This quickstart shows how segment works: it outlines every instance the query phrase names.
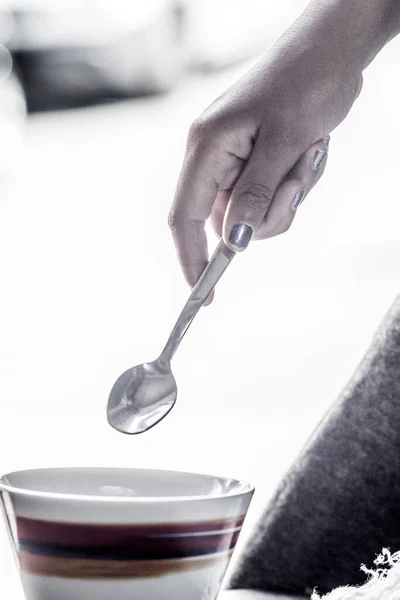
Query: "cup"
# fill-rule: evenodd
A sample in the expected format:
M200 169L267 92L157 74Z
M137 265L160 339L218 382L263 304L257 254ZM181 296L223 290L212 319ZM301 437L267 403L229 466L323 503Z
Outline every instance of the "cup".
M1 502L27 600L215 600L219 591L255 489L251 485L227 478L184 472L144 469L92 468L56 468L20 471L9 474L0 479Z

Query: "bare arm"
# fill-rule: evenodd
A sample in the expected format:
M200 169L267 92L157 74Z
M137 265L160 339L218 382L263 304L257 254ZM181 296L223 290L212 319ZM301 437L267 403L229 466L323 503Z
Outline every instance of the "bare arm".
M400 0L313 0L299 18L283 35L263 59L220 97L194 122L189 133L186 154L169 220L182 269L190 285L194 285L208 261L207 244L204 229L205 222L210 218L216 232L223 236L228 246L235 251L243 250L251 239L265 239L288 230L301 202L319 179L326 164L328 135L344 120L361 90L363 71L388 41L400 32Z

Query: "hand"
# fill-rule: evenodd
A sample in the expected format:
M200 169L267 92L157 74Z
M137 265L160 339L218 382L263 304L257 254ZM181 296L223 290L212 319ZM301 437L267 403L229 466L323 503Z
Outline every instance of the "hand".
M326 165L328 135L347 115L362 87L363 62L358 52L346 47L333 14L318 7L335 4L315 2L293 25L259 64L216 100L192 126L189 134L186 154L169 220L179 259L188 283L194 286L209 259L204 225L210 216L213 228L233 251L243 250L251 239L264 239L288 231L300 203L319 179ZM340 22L345 19L343 4Z

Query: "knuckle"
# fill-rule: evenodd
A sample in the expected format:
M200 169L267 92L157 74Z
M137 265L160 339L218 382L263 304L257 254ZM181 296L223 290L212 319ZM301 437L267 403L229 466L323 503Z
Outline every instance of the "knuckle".
M305 194L308 190L306 185L301 177L297 176L290 179L290 185L293 186L294 189L299 190L305 190Z
M189 129L189 141L193 144L200 144L209 139L211 133L214 131L218 124L216 119L206 114L202 114L197 118L192 123Z
M189 129L188 139L193 143L204 137L205 126L205 122L203 118L202 117L198 117L191 125Z
M362 74L361 76L358 85L356 93L356 99L360 95L363 89L364 82L364 78Z
M272 202L274 194L268 186L259 184L252 184L240 192L240 200L241 204L255 213L265 213Z
M190 146L201 147L205 145L213 147L219 147L226 136L227 126L227 118L223 111L219 111L207 109L207 110L194 120L189 129L188 140Z
M167 223L170 230L173 231L175 227L175 219L174 215L170 212L168 216Z
M286 219L272 220L267 220L265 228L262 233L264 239L269 238L276 237L289 231L293 221L293 219L287 218Z
M280 224L279 230L277 235L279 235L288 232L291 227L292 223L292 221L286 220L286 221Z
M169 228L172 232L180 229L182 225L182 219L175 208L172 208L170 212L169 213L167 223L168 221L168 226Z
M283 218L282 218L276 223L275 228L275 236L280 235L287 232L290 229L293 222L293 216L292 214L288 214Z

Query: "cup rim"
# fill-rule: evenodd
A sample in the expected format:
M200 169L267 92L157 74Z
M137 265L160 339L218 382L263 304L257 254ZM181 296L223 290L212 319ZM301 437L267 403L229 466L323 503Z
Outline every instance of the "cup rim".
M6 492L23 496L52 500L62 500L86 502L93 502L108 503L115 502L123 504L136 503L149 503L154 504L166 502L182 502L205 501L234 498L254 493L255 488L252 484L226 476L220 476L212 474L192 471L169 469L114 467L49 467L43 468L24 469L8 473L0 477L0 492ZM209 495L203 494L188 496L111 496L102 496L87 494L80 494L43 491L27 489L10 484L6 480L7 477L20 473L24 473L44 471L61 471L70 469L77 471L93 470L97 471L110 470L147 471L153 472L160 471L167 473L171 473L206 477L223 480L229 480L237 484L237 490L230 493L222 493L214 495Z

